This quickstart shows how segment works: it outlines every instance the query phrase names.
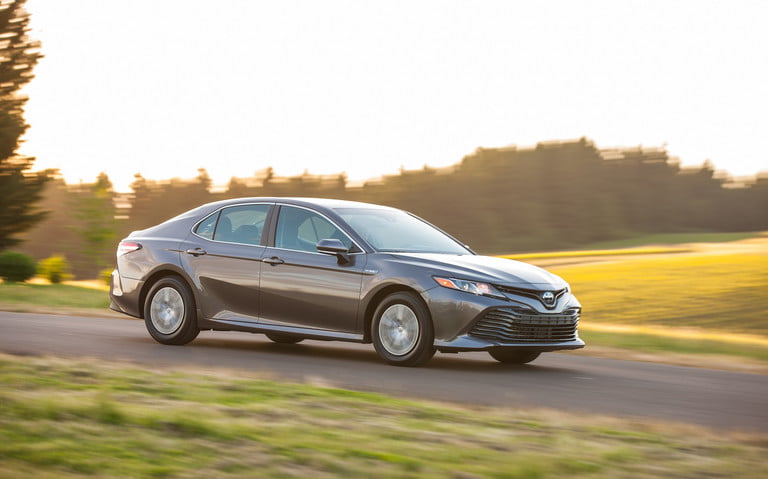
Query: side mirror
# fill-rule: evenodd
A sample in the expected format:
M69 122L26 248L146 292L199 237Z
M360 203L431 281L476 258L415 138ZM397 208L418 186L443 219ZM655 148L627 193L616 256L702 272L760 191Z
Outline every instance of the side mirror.
M339 263L346 263L350 261L349 254L349 249L338 239L329 238L331 239L322 239L317 243L316 248L319 252L326 254L334 255L338 257Z

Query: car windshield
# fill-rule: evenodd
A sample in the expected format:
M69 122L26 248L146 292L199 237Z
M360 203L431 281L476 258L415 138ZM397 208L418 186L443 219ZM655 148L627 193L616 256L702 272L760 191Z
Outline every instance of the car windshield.
M437 253L463 255L472 254L469 250L441 231L425 222L403 211L392 209L340 208L335 211L371 245L379 251L386 252L404 252Z

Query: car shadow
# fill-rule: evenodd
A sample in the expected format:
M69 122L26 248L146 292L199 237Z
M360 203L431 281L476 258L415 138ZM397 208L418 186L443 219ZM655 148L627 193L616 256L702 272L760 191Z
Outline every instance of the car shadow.
M373 349L369 351L357 349L330 346L331 343L327 343L320 341L309 341L296 344L282 344L274 343L268 340L252 339L246 337L246 339L199 338L189 345L191 347L200 348L220 349L231 351L247 351L279 356L288 356L302 358L349 361L373 363L381 362Z
M507 364L501 363L489 357L481 359L469 358L465 359L461 357L461 353L452 357L438 354L425 366L430 369L497 373L501 371L506 371L520 373L530 373L565 372L570 370L563 368L543 365L539 363L537 365L537 360L527 364Z
M388 366L377 354L372 345L349 344L312 340L308 340L298 344L280 344L256 337L245 336L241 338L200 337L184 348L218 349L224 351L253 352L275 356L283 356L287 358L301 358L313 361L336 361L366 363ZM535 361L531 363L520 365L499 363L485 353L473 353L443 354L438 352L427 364L418 368L420 370L455 371L495 374L505 372L523 374L535 374L566 372L570 369L539 364Z

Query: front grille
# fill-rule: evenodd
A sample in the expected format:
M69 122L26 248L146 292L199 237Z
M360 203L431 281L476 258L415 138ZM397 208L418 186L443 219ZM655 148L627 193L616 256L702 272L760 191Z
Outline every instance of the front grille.
M521 296L537 300L543 304L548 308L553 308L559 299L567 292L567 287L559 290L549 290L553 293L554 301L547 303L542 298L542 294L547 291L535 290L502 285L494 285L497 289L504 293L514 295Z
M510 343L554 343L571 341L577 338L577 329L580 312L578 308L571 308L559 314L541 314L529 309L510 307L490 309L475 325L470 331L470 335L480 338Z

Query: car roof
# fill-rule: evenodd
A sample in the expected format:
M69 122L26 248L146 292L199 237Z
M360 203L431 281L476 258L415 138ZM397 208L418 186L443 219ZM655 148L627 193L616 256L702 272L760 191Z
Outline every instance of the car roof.
M391 209L391 207L361 202L336 199L324 198L292 197L240 197L209 203L205 205L206 209L210 207L217 209L222 207L245 203L273 203L290 204L300 206L313 206L333 210L341 208Z

